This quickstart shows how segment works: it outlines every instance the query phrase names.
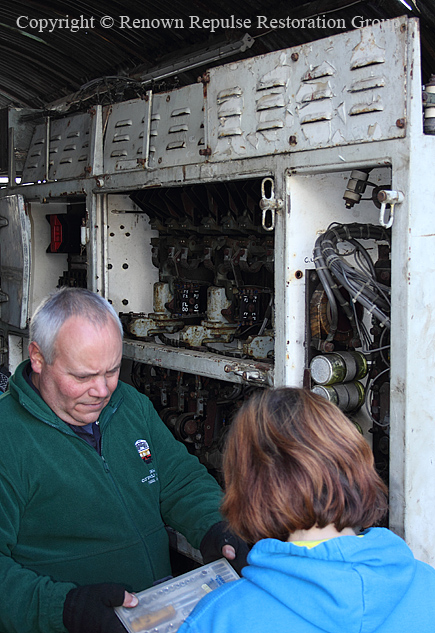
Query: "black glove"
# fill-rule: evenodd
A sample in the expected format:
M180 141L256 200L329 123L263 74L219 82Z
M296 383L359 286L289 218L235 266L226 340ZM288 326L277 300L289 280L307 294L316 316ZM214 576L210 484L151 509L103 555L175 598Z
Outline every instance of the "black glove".
M114 606L119 606L123 605L125 589L122 585L110 583L83 586L70 590L66 597L63 612L63 622L69 633L127 633L113 609Z
M200 545L200 550L205 564L206 564L223 557L222 550L223 546L228 544L234 547L236 554L236 558L228 561L240 576L241 570L247 563L246 559L250 549L247 543L240 538L236 536L231 532L227 523L222 521L212 526L203 538Z

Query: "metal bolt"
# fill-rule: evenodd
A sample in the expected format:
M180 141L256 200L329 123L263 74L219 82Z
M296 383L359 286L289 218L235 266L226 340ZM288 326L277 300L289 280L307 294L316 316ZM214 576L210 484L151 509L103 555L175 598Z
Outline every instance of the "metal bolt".
M295 62L298 61L299 57L299 54L296 52L295 52L291 54L291 60Z
M210 82L210 74L207 72L205 72L202 76L198 76L197 78L197 82L205 84Z
M297 139L295 135L293 135L289 137L289 143L291 146L295 146L297 143Z
M403 118L396 120L396 126L399 128L404 128L405 126L405 119Z

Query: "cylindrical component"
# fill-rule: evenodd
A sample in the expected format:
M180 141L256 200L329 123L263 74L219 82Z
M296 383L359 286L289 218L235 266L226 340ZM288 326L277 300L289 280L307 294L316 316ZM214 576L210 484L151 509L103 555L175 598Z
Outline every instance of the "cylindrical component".
M228 325L228 320L223 316L222 311L228 309L231 303L226 297L225 290L223 287L209 287L207 291L207 322L222 323Z
M368 369L366 358L361 352L352 351L350 352L337 352L315 356L312 360L310 364L311 377L316 384L323 385L328 385L362 379L366 374Z
M166 304L170 302L173 298L170 288L169 284L161 282L156 282L153 287L153 301L154 313L160 315L164 315L169 316L171 315L170 311L166 308Z
M377 194L377 198L379 202L391 205L397 203L402 203L404 199L404 195L401 191L387 190L380 190Z
M348 208L352 208L355 204L360 202L362 194L364 193L367 183L369 172L357 170L353 170L351 174L343 197L346 202L345 206Z
M364 402L365 393L363 385L358 381L332 385L327 386L317 385L314 386L311 391L325 398L336 405L340 409L345 412L350 412L358 410Z
M84 247L86 246L88 241L87 236L87 229L85 224L83 222L80 228L80 242L82 247Z

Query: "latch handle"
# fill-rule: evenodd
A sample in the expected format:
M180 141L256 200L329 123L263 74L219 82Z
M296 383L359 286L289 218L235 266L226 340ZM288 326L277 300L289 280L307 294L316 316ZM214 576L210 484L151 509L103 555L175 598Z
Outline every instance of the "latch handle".
M261 191L262 197L260 201L260 207L262 210L262 228L267 231L272 231L275 227L275 210L284 208L283 201L275 198L274 185L274 179L267 177L262 180L261 187ZM266 191L266 187L267 183L270 187L270 196L267 198ZM267 212L270 211L270 221L268 222L268 217Z
M394 217L395 205L403 202L404 198L404 194L400 191L388 190L380 190L377 196L380 203L381 201L381 206L379 220L380 225L385 228L389 228L393 225ZM388 204L390 206L389 217L388 221L385 220L386 208Z

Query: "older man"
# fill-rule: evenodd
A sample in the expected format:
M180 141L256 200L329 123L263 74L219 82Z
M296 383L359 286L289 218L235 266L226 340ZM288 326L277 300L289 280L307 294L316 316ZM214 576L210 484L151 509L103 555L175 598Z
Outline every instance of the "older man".
M137 598L129 592L142 590L170 573L168 540L165 525L169 525L184 534L194 547L201 547L206 560L222 554L234 559L235 549L226 543L231 542L243 557L243 544L233 541L221 522L219 510L221 495L219 486L198 461L170 434L145 396L118 380L122 356L122 327L114 310L106 300L88 290L65 288L50 295L33 315L30 332L29 359L19 366L10 381L9 391L0 397L1 439L0 446L0 576L2 580L0 599L0 631L26 633L115 633L123 628L111 608L116 605L135 606Z

